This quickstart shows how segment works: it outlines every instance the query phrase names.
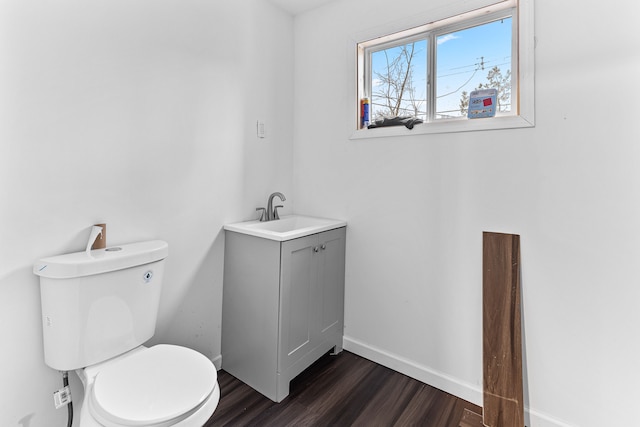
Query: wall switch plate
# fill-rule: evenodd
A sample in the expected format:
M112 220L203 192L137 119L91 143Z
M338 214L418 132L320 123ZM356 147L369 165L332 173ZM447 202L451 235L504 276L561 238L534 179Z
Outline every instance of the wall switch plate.
M266 136L265 126L265 122L261 120L258 120L257 123L257 137L260 138L265 138Z

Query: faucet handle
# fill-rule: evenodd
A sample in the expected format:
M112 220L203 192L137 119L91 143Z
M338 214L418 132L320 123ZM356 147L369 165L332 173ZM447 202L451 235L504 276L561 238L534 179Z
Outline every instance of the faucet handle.
M263 222L267 220L266 215L266 209L263 207L260 207L256 208L256 211L261 211L259 221Z
M279 220L278 208L280 208L285 207L282 205L278 205L274 207L273 214L273 219L275 220Z

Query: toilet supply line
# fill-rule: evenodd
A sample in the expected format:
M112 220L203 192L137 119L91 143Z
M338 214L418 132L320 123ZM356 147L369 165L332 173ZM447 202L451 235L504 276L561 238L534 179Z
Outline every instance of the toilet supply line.
M61 371L62 376L63 380L63 387L55 392L54 393L54 402L56 409L58 409L67 405L68 417L67 427L71 427L73 422L73 407L71 394L69 386L68 375L68 371Z

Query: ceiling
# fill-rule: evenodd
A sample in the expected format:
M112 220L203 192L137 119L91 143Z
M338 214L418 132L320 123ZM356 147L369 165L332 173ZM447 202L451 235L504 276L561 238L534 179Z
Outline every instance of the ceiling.
M293 15L296 15L332 2L333 0L269 0L274 4L282 8L287 11Z

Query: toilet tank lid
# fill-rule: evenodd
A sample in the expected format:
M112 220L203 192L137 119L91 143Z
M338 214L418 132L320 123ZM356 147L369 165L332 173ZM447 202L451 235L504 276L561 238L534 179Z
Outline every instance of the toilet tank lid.
M164 259L168 254L168 244L161 240L153 240L110 247L103 249L93 250L88 253L85 251L43 258L35 263L33 269L34 274L43 277L61 279L87 276L109 272L146 264Z

